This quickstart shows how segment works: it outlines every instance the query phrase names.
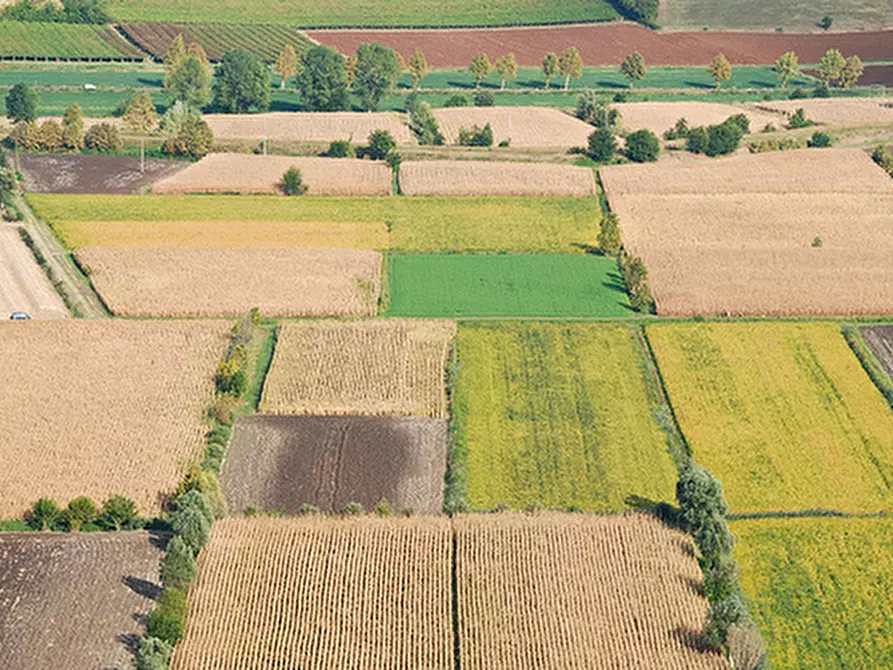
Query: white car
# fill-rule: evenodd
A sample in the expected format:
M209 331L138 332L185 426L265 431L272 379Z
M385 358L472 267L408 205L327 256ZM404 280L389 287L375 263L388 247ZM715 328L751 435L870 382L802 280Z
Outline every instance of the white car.
M84 85L84 89L87 90L96 90L97 86L94 84L87 83L85 84Z
M15 311L10 314L9 317L10 320L18 321L19 320L31 320L31 316L25 312Z

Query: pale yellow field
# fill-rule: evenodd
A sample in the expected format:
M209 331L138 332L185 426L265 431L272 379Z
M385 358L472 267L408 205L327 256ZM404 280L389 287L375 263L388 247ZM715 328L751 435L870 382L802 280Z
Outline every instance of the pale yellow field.
M390 195L392 188L392 171L384 162L334 158L271 156L231 153L213 153L185 169L153 184L152 193L163 194L211 193L243 193L247 194L282 193L282 177L291 166L301 170L304 184L308 187L307 195Z
M510 196L587 196L595 194L594 172L589 168L541 163L511 163L460 161L414 161L404 163L400 170L400 183L402 192L406 195L473 196L479 195Z
M731 116L742 113L746 114L750 122L750 132L760 132L768 123L780 128L785 121L785 116L742 105L700 102L641 102L612 104L621 114L620 125L628 131L647 129L661 137L666 130L674 127L678 119L683 118L687 120L689 127L715 125L723 122Z
M159 515L163 498L175 490L189 465L201 459L203 451L203 416L214 395L214 371L226 348L229 322L123 321L75 321L0 323L0 364L5 373L0 395L0 414L6 419L0 435L0 518L18 517L40 497L50 497L63 506L74 497L88 496L98 503L114 493L133 498L143 515Z
M348 249L252 249L179 248L163 249L91 247L77 250L77 257L87 268L94 286L112 311L121 316L238 316L257 306L265 316L373 316L376 312L380 288L381 256L379 252Z
M329 415L336 414L410 415L449 418L445 386L446 364L452 339L456 330L455 323L434 321L389 321L367 322L325 322L284 323L280 328L273 362L265 384L260 409L264 413Z
M330 142L336 140L350 140L355 144L365 144L369 135L379 129L389 131L399 145L414 144L413 139L403 115L391 112L274 112L263 114L210 114L203 117L211 128L216 140L261 139L266 135L272 141Z
M790 114L803 107L807 118L815 122L837 126L854 126L884 124L893 124L893 98L835 98L833 99L819 99L785 100L757 103L753 103L747 106L760 110Z
M593 130L591 126L568 114L554 108L526 107L480 107L472 108L462 107L458 108L440 108L433 110L441 130L448 144L456 144L460 128L476 125L482 128L489 122L494 132L494 146L508 138L513 147L567 148L587 146L589 136Z

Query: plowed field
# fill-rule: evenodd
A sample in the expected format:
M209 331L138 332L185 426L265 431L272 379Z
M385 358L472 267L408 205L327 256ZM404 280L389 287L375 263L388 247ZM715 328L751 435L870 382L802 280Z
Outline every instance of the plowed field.
M588 138L592 131L592 127L576 118L557 109L530 107L503 108L499 107L480 107L476 108L438 108L433 111L448 144L453 144L457 142L460 129L476 125L482 128L489 122L493 131L495 144L508 139L513 147L566 148L587 146Z
M92 193L123 194L136 193L151 186L156 181L188 167L189 163L182 161L147 159L142 170L139 159L121 156L99 155L45 155L21 154L17 160L24 177L22 186L25 191L43 193Z
M403 163L400 170L401 191L407 195L436 195L465 196L482 195L505 196L586 196L595 194L595 184L592 169L565 165L460 161L415 161Z
M389 131L399 145L414 144L413 140L403 115L392 112L275 112L263 114L213 114L203 116L212 130L216 140L260 140L265 136L271 141L293 141L326 143L336 140L350 140L355 144L363 144L372 132L379 129Z
M884 368L891 377L893 377L893 326L877 326L863 329L863 336Z

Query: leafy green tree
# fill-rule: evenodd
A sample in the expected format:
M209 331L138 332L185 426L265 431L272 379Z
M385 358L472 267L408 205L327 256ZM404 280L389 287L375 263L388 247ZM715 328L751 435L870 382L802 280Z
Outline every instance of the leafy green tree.
M54 120L50 119L40 125L40 141L42 149L50 151L57 151L61 149L63 145L62 133L62 129L60 124Z
M299 70L300 61L292 45L286 44L279 56L275 65L275 70L281 77L280 89L285 89L287 80L297 75Z
M816 69L817 76L821 81L827 85L839 79L842 71L846 64L846 60L837 49L828 49L820 61Z
M217 70L213 88L214 92L213 108L230 113L245 113L254 111L263 112L268 110L270 102L270 72L260 59L247 51L233 50L226 53Z
M602 253L606 256L616 256L622 246L622 242L619 224L616 214L612 212L608 212L602 220L598 237L598 245Z
M59 518L62 512L59 506L54 500L47 498L40 498L32 507L26 519L28 525L31 529L40 531L46 529L51 529L53 525Z
M427 145L444 145L445 139L439 128L437 120L431 109L430 104L426 102L419 102L410 109L410 126L417 138L420 144Z
M635 51L626 57L620 66L621 73L629 80L631 89L635 82L644 79L647 73L647 69L644 58L638 51Z
M395 140L389 132L385 130L375 130L368 136L368 144L365 150L365 154L373 160L385 160L387 157L397 146Z
M103 502L103 508L98 520L101 526L108 530L120 530L130 525L137 517L137 508L134 501L121 495L112 495Z
M69 150L78 151L83 148L85 139L83 113L82 108L76 103L71 105L67 108L63 117L62 126L62 137L64 147Z
M123 148L123 144L118 127L108 122L104 122L93 126L89 129L85 135L85 147L92 151L108 153L120 152Z
M829 134L822 132L815 132L808 141L808 147L815 148L825 148L830 147L832 143L832 139Z
M158 638L150 636L143 636L140 640L135 656L135 666L136 670L168 670L170 661L173 651L173 647L166 642Z
M719 602L712 604L708 612L703 634L704 641L708 647L718 650L726 643L729 628L733 625L747 619L747 609L742 599L737 593Z
M171 102L181 101L191 108L200 109L209 103L211 97L211 87L212 77L210 69L203 64L196 56L188 56L165 81L166 89Z
M0 203L4 203L8 201L11 196L17 191L18 185L15 175L12 170L4 167L0 167Z
M785 87L789 80L799 75L800 71L799 59L794 51L787 51L775 62L775 69L780 82L781 87Z
M186 58L186 50L182 34L178 34L169 44L166 50L163 58L163 62L166 78L172 76Z
M393 91L396 81L402 70L401 64L394 49L376 43L364 43L359 45L356 53L357 61L354 80L352 90L358 97L363 108L369 111L375 111L383 97Z
M159 639L173 646L182 638L185 633L187 616L189 607L186 592L181 589L166 588L162 593L160 598L154 609L149 615L146 622L148 635Z
M626 154L629 159L635 162L646 162L655 161L660 153L660 142L656 135L650 131L643 129L627 135L626 140Z
M501 81L501 89L504 89L507 81L514 80L517 76L518 68L514 53L510 53L497 59L494 65L494 70L499 74Z
M715 81L716 88L720 87L722 81L728 81L731 77L731 67L729 62L723 53L719 53L708 66L708 72Z
M358 60L356 54L345 57L345 68L347 76L347 88L351 89L355 80L356 70Z
M847 58L839 76L839 83L844 88L848 88L854 84L860 79L864 72L864 67L862 61L856 54Z
M826 31L829 30L833 23L833 17L826 15L818 23L819 27Z
M708 127L708 140L706 150L703 152L712 157L729 154L738 148L743 134L739 126L728 120L726 122Z
M583 70L583 60L581 55L576 47L571 46L564 50L559 59L559 72L565 79L564 90L568 90L570 79L577 79L582 76Z
M546 90L550 87L551 80L559 73L559 60L557 54L553 52L549 52L544 56L541 67L544 77Z
M28 87L23 83L18 83L13 86L6 98L7 118L14 123L23 122L33 122L37 119L38 113L38 105L39 99L37 93Z
M302 195L307 192L308 188L303 179L302 170L292 166L284 173L282 183L285 194L289 196L293 196Z
M193 553L186 545L182 538L175 535L168 544L166 553L161 565L161 579L165 588L187 588L194 581L196 574L196 568Z
M475 79L476 84L476 88L479 88L482 80L488 77L492 69L490 61L486 53L480 51L473 59L469 66L469 70Z
M134 131L151 132L157 129L160 124L160 118L150 94L148 91L141 91L134 96L128 104L122 119L125 124Z
M307 111L339 111L347 109L349 101L347 72L344 57L333 49L320 45L308 49L303 58L303 68L297 78L297 86L300 92L303 106Z
M599 128L614 128L619 124L620 118L620 114L618 110L599 100L594 91L588 90L583 93L578 99L575 115L582 120Z
M417 48L410 57L408 62L407 67L412 77L413 85L414 90L418 89L421 81L428 74L429 66L425 56L422 50Z
M182 538L185 544L196 554L207 542L214 519L213 511L205 495L196 489L188 491L178 499L176 509L171 516L171 525L174 533Z
M167 139L162 146L162 151L167 154L178 156L186 156L197 159L207 155L213 147L214 138L212 130L205 120L196 115L189 115L180 125L175 135Z
M813 122L808 119L803 108L798 108L794 113L789 115L788 120L788 125L790 129L799 129L813 125Z
M591 134L588 139L588 151L591 158L598 162L607 162L613 159L618 147L614 132L608 128L599 128Z

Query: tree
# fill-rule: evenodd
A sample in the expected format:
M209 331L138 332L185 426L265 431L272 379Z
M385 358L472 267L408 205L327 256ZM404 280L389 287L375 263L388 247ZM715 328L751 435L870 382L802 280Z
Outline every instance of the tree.
M297 75L300 61L292 45L286 44L279 56L275 65L275 70L281 77L280 89L284 89L288 79Z
M198 42L194 41L189 44L186 50L186 58L194 57L204 66L210 70L210 62L202 45Z
M182 34L178 34L170 43L164 55L163 61L166 78L172 76L186 58L186 51Z
M0 167L0 204L7 202L12 195L16 192L18 185L15 175L12 170L4 167Z
M160 123L160 118L157 112L154 104L148 91L141 91L132 98L122 118L123 122L131 129L135 131L151 132L157 129Z
M647 282L648 272L643 260L638 257L629 256L625 251L620 257L620 268L629 294L631 306L638 311L644 313L653 313L654 303L650 288Z
M544 88L549 89L551 80L559 73L559 63L558 56L553 52L549 52L544 57L542 63L542 71L544 75L545 83Z
M297 86L300 92L303 106L307 111L340 111L348 108L348 78L344 57L333 49L320 45L308 49L303 58L303 68L297 78Z
M270 102L270 72L260 59L248 52L239 50L227 51L218 67L214 84L214 108L228 113L246 113L252 111L267 112Z
M189 605L185 590L168 588L163 591L154 609L149 615L146 622L148 635L159 639L173 646L184 636Z
M50 151L59 151L63 146L62 129L59 123L51 119L44 122L40 128L40 142L43 149Z
M195 109L200 109L209 103L211 96L211 87L212 77L210 68L203 64L200 59L194 56L188 56L179 66L165 81L166 89L171 102L181 101L189 107Z
M408 62L407 67L412 77L413 85L413 90L418 89L420 82L428 73L429 67L425 56L421 49L417 48L410 57Z
M588 90L579 97L575 114L578 118L599 128L612 128L616 127L620 119L620 114L618 110L609 106L605 103L599 100L594 91Z
M396 148L396 143L391 134L385 130L375 130L368 136L368 145L364 151L372 160L385 160L390 153Z
M831 146L832 142L832 138L829 134L822 132L815 132L808 141L807 146L811 148L826 148Z
M86 148L92 151L103 152L120 152L123 148L123 144L117 126L107 122L104 122L91 127L86 133L84 143Z
M816 69L817 75L820 80L827 85L836 80L840 77L842 71L846 64L846 60L837 49L828 49L820 61Z
M888 146L882 144L876 146L872 154L872 158L876 164L880 166L884 171L893 177L893 155L887 147Z
M708 140L706 148L704 152L709 156L714 157L720 155L725 155L734 151L738 148L740 141L744 134L739 126L734 121L728 120L722 124L714 125L708 127Z
M71 105L67 108L63 117L62 126L62 134L63 144L66 149L77 151L83 148L85 139L84 130L83 112L80 106L76 103Z
M491 63L486 53L480 51L473 59L469 66L469 70L475 79L476 84L476 88L479 88L482 80L489 76L491 69Z
M608 212L602 220L598 237L598 245L603 255L608 256L615 256L619 252L622 245L622 241L617 216L612 212Z
M410 109L410 127L416 136L420 144L427 145L443 145L445 141L443 134L439 131L439 125L432 111L429 103L423 101L413 105Z
M36 120L38 115L38 95L23 83L18 83L12 87L6 99L7 116L13 123L17 123L21 121L32 122Z
M617 143L613 131L607 128L600 128L591 134L588 139L588 144L589 154L592 159L598 162L607 162L613 159L617 149Z
M121 495L112 495L103 502L103 506L102 513L98 520L103 528L110 530L119 530L129 525L137 516L137 508L134 501Z
M630 82L630 89L633 85L637 81L644 79L647 73L647 69L644 58L638 51L634 51L633 53L626 57L620 66L620 71Z
M165 588L187 588L195 580L196 570L194 556L181 537L175 535L168 544L166 553L162 561L161 572L161 579Z
M200 491L193 489L184 494L178 501L176 510L171 516L171 524L174 533L180 537L193 554L197 554L207 541L214 518L213 512L207 499Z
M854 84L860 79L864 72L864 67L861 60L856 54L847 58L839 76L839 83L844 88L848 88Z
M501 89L504 89L507 81L511 81L517 77L518 68L514 54L510 53L497 59L493 67L500 76L501 82Z
M98 512L96 505L89 497L79 497L69 501L66 510L66 516L71 531L77 531L81 529L83 524L91 522L96 519Z
M715 81L716 88L720 87L722 81L728 81L731 77L731 67L728 60L723 53L719 53L708 66L708 72Z
M787 51L775 62L775 69L780 82L781 87L785 87L788 81L798 75L800 71L800 67L797 55L792 51Z
M766 649L765 644L756 625L749 621L735 623L729 626L727 633L726 640L730 658L733 662L735 670L757 670L763 666L766 656Z
M570 78L576 79L583 75L583 60L581 55L576 47L570 46L561 55L559 61L559 70L561 75L565 77L564 90L568 90Z
M200 117L196 115L190 115L182 123L174 136L166 140L162 146L162 151L170 155L181 156L188 156L194 158L200 158L208 154L212 148L214 140L212 131L207 123Z
M626 154L629 159L635 162L648 162L656 160L660 152L660 142L656 135L650 131L642 129L626 136Z
M146 635L141 638L135 654L135 666L136 670L168 670L170 661L173 651L173 647L166 642L158 638Z
M51 528L62 512L58 505L54 500L47 498L40 498L32 507L31 511L27 514L27 523L30 528L38 531Z
M731 626L745 620L747 616L746 606L739 595L735 594L719 602L712 604L708 612L703 635L704 641L708 647L719 650L727 641L728 632Z
M356 69L358 61L356 54L345 57L345 67L347 75L347 85L348 89L352 88L354 81L355 81Z
M352 89L359 99L362 106L368 111L376 110L382 98L393 91L396 81L402 70L401 65L396 53L392 48L376 43L364 43L359 45L356 53L357 61L355 76Z
M283 189L286 195L291 196L303 195L309 189L303 180L302 171L294 166L290 166L283 176Z
M833 19L831 16L825 15L820 21L818 25L825 31L829 30L833 23Z

